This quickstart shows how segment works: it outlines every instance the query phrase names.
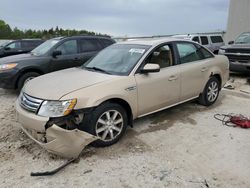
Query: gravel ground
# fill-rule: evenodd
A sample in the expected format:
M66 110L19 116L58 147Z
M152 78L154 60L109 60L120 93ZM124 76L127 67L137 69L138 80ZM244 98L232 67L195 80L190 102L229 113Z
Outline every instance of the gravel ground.
M189 102L167 110L136 120L134 128L128 128L126 136L118 143L108 148L86 148L79 162L72 164L54 176L48 177L30 177L30 172L51 170L62 164L65 160L49 153L41 148L22 133L15 119L14 102L18 96L16 92L4 90L0 90L0 124L1 128L0 139L0 187L107 187L111 188L123 187L127 188L132 187L205 187L240 187L244 188L250 187L250 133L248 129L234 128L224 126L212 117L216 113L240 113L249 116L250 106L250 94L240 92L241 89L235 89L238 91L224 90L215 104L208 108L198 105L194 102ZM238 88L242 88L250 92L249 80L244 77L239 78L236 74L232 83Z

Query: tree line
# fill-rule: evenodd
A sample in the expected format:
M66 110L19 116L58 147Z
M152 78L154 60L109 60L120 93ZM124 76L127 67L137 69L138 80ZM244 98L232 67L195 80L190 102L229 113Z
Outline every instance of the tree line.
M54 37L63 36L85 35L96 35L107 36L109 35L94 32L85 30L65 29L59 28L57 25L55 28L39 30L34 30L30 29L26 30L22 30L15 27L12 29L5 21L1 20L0 21L0 39L15 39L32 38L36 38L49 39Z

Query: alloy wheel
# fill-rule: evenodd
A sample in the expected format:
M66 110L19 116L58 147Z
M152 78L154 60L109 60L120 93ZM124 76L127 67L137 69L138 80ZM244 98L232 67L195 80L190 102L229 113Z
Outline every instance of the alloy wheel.
M209 102L214 102L217 98L219 91L218 83L216 81L212 81L209 86L208 89L207 94L207 98Z
M96 129L95 127L96 134L101 140L105 141L105 142L114 140L114 139L121 134L124 124L124 122L123 117L119 111L115 110L109 110L105 112L98 118L96 125Z

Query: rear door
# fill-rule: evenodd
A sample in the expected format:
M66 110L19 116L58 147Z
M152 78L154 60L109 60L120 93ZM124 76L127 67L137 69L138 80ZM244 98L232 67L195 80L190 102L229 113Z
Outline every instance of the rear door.
M33 41L21 41L21 48L24 53L29 52L33 49L33 44L32 46Z
M178 52L179 56L179 63L178 67L180 68L181 95L180 100L183 101L188 100L192 98L198 97L204 88L208 78L208 74L209 67L211 63L210 62L214 56L209 52L202 47L200 45L188 42L176 42L176 48Z
M52 57L51 64L53 72L54 71L68 68L73 67L80 66L81 64L81 57L79 52L78 43L77 39L70 39L65 41L56 48L55 47L55 51L61 51L61 55L55 56L57 57Z
M151 53L145 61L144 64L150 63L155 64L160 64L160 72L144 74L139 72L135 75L137 85L138 99L138 112L139 116L144 115L148 113L156 111L179 102L180 94L180 72L178 66L176 66L175 56L174 56L172 44L166 44L159 47L151 52Z

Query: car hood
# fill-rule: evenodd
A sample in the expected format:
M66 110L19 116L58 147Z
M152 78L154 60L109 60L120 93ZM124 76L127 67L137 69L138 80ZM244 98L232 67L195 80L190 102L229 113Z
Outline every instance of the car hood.
M250 50L250 44L231 44L233 45L222 46L221 49L234 49L245 48L249 48Z
M10 56L4 57L0 59L0 64L16 63L21 62L19 61L24 61L37 59L41 57L37 56L35 56L30 53L26 53L28 54L23 54Z
M49 100L58 100L64 96L68 94L77 90L92 86L93 85L103 82L107 81L117 76L105 74L98 72L94 72L86 70L79 68L69 68L71 69L66 69L64 70L51 73L38 77L30 81L24 86L23 91L24 92L29 95L37 98Z

